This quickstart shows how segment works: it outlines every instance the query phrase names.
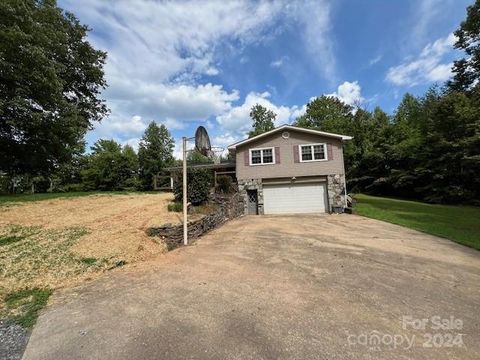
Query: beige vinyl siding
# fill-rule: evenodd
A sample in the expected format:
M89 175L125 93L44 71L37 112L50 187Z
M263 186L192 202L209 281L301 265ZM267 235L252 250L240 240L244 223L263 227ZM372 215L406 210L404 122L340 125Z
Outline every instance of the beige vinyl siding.
M283 139L281 131L277 132L259 140L237 147L236 151L237 177L238 180L284 177L338 174L344 174L343 155L342 141L338 139L289 130L290 136L288 139ZM323 161L301 162L295 163L293 146L304 144L316 144L318 143L328 143L332 144L333 160ZM279 147L280 159L280 163L257 166L251 166L245 165L245 152L249 153L249 149L256 148L266 148L268 147Z

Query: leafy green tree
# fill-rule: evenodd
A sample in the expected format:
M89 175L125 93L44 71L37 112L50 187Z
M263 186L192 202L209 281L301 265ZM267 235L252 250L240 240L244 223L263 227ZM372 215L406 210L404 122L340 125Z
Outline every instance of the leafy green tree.
M85 189L82 183L82 172L85 168L89 157L82 154L80 155L74 155L71 161L64 163L60 164L57 170L51 175L52 183L52 192L60 192L81 191Z
M188 152L187 155L187 163L190 164L204 164L213 163L213 160L194 149L194 150Z
M140 142L138 155L139 159L140 173L140 177L142 184L142 188L146 190L153 189L153 177L161 171L165 167L172 165L174 161L173 153L174 145L174 141L169 131L163 124L159 126L154 122L152 121L147 128Z
M334 97L324 95L314 99L307 104L307 108L305 114L296 119L295 125L302 127L315 129L323 131L341 133L346 133L353 116L353 107Z
M122 190L134 188L136 184L138 165L137 157L133 149L128 145L122 148L122 146L113 140L107 140L101 139L92 146L92 153L88 156L85 168L82 172L82 181L86 190Z
M423 114L423 107L420 100L408 93L404 95L404 96L397 109L393 118L393 132L395 139L395 144L391 149L392 162L408 167L414 165L415 160L420 148L423 144L423 139L421 131L421 125Z
M434 202L447 202L451 203L480 201L480 182L478 178L480 167L480 105L463 93L454 92L445 94L431 107L429 129L426 140L428 144L427 153L422 167L429 170L433 175L430 180L425 186L424 195L426 200Z
M202 204L208 200L210 189L212 186L212 175L210 170L206 169L188 168L187 173L187 193L188 201L194 205ZM174 191L175 200L178 202L182 201L183 197L183 191L182 172L180 171L175 174L173 193Z
M252 129L249 133L250 138L271 130L275 128L274 122L277 116L274 112L259 104L255 104L251 109L250 114L251 119L253 120Z
M454 78L448 84L451 90L464 92L468 90L480 80L480 0L476 0L475 3L467 8L467 16L465 20L461 22L460 26L455 32L457 40L454 46L458 49L464 50L467 56L454 62L453 70Z
M74 155L84 151L83 139L86 131L107 114L106 104L99 97L101 91L106 85L103 69L106 53L94 49L86 40L88 28L80 23L73 14L64 12L57 6L55 0L1 0L0 6L0 171L13 175L18 174L29 174L33 176L47 174L58 168L60 164L70 161Z
M133 147L129 145L125 145L122 150L122 155L121 160L122 164L120 176L121 180L121 188L129 190L136 190L140 187L139 176L139 161L138 156Z

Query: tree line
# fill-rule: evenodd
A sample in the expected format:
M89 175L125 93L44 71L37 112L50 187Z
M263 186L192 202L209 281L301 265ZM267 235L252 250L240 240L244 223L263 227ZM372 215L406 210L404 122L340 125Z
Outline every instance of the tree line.
M106 84L103 69L107 54L92 47L86 39L89 29L72 14L59 9L54 0L2 0L0 6L0 192L25 191L33 186L39 191L151 189L154 175L162 169L173 164L173 140L166 126L151 123L143 135L137 154L131 146L103 139L96 142L89 153L85 153L85 134L109 112L100 95ZM465 52L464 57L454 62L452 79L439 87L433 87L421 96L405 95L392 115L377 107L372 110L351 106L333 97L321 96L309 102L306 113L295 120L294 125L354 136L344 145L348 190L418 199L430 202L480 204L480 51L480 0L467 8L467 16L455 33L457 40L454 47ZM275 113L257 104L250 111L253 127L249 137L274 128Z
M465 203L478 204L480 199L480 182L477 175L480 174L480 106L478 95L459 92L447 88L441 89L433 88L420 98L407 93L391 116L378 107L371 111L350 106L335 98L322 96L309 102L306 113L295 121L297 126L350 135L354 138L344 144L344 152L348 190L365 192L378 195L385 195L417 199L434 203Z
M349 105L334 97L328 96L317 97L307 104L306 113L295 120L296 126L353 136L353 140L345 142L344 153L348 189L355 192L360 191L372 194L411 198L434 203L460 203L480 205L480 1L467 8L467 16L455 33L457 40L454 47L465 52L466 56L454 62L453 78L440 87L436 86L429 89L423 96L405 95L393 114L388 114L378 106L372 111ZM257 104L251 111L254 129L250 132L251 136L273 129L276 114Z
M32 178L19 176L12 178L4 175L3 192L23 192L27 191L44 192L48 191L57 192L84 191L92 191L153 190L154 177L163 169L174 164L173 150L174 146L174 141L167 128L163 125L158 126L155 122L151 122L140 139L138 154L130 144L122 145L115 140L107 139L100 139L94 143L89 153L75 154L71 160L62 164L54 171L46 175L39 175Z

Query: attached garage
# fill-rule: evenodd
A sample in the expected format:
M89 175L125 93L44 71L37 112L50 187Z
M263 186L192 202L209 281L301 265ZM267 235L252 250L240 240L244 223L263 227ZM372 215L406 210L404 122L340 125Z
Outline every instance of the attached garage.
M327 194L325 182L310 182L306 183L297 183L271 184L263 183L264 211L265 214L305 213L317 213L326 212L327 206Z

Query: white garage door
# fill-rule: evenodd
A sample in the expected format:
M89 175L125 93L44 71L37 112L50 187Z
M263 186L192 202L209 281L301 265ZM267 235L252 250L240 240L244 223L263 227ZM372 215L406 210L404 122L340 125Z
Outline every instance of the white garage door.
M270 214L295 213L307 213L326 212L326 194L325 183L301 183L299 184L290 184L268 185L263 185L264 207L264 214Z

